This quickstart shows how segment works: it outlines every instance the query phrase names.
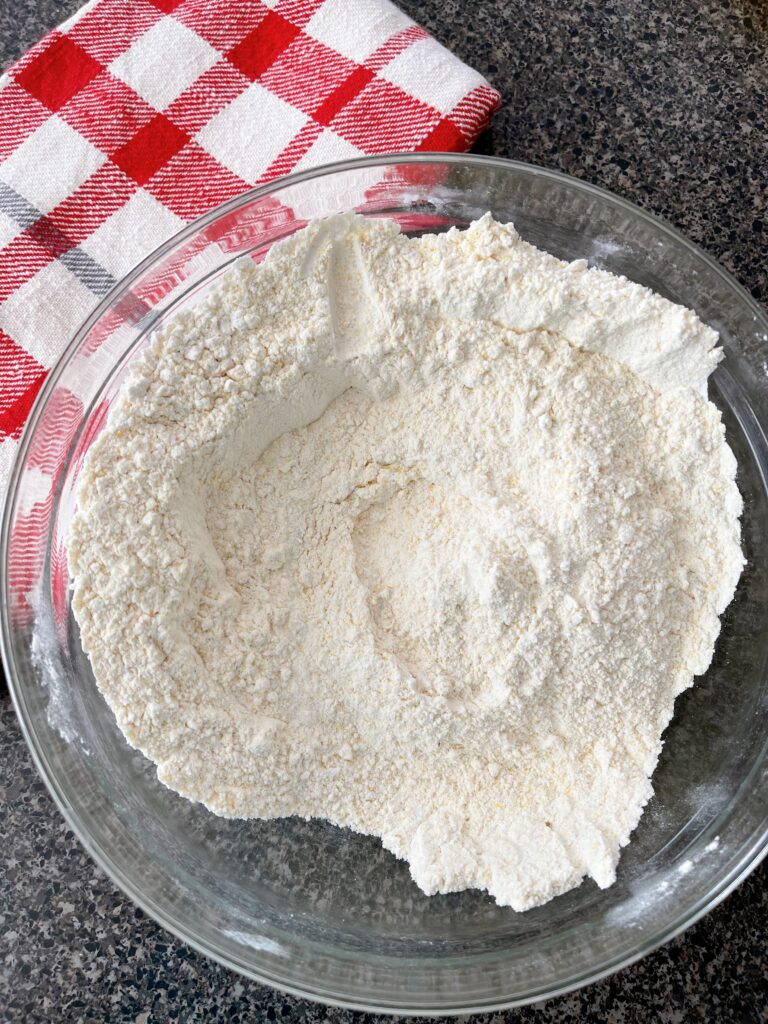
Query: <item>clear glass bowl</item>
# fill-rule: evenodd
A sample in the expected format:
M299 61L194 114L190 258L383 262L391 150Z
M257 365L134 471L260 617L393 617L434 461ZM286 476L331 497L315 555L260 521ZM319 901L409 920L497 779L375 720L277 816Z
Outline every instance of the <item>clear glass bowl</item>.
M717 903L754 867L766 850L768 815L766 661L768 654L768 363L768 321L763 311L731 277L672 229L624 201L573 179L525 165L479 156L378 157L305 172L250 192L212 212L160 247L107 296L79 332L41 390L18 453L3 523L2 640L12 696L37 765L69 823L96 860L137 904L180 938L228 966L269 985L323 1001L376 1010L443 1014L512 1006L560 993L623 967L680 931ZM727 356L711 380L711 396L723 412L745 502L743 533L748 562L707 675L680 698L654 782L656 792L621 860L617 883L605 892L590 883L524 915L498 906L478 891L427 898L413 885L406 868L377 842L315 821L225 821L159 785L152 765L124 741L94 682L71 611L64 542L81 462L147 333L178 309L193 306L233 260L245 253L256 259L311 218L351 209L396 220L408 232L439 231L469 222L489 209L500 220L513 221L526 239L564 258L583 257L691 307L719 332Z

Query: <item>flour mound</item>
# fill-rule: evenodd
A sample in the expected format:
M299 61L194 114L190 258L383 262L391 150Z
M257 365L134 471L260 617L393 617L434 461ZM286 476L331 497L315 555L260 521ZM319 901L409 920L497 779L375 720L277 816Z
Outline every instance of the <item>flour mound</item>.
M718 359L715 335L692 314L622 279L541 253L487 217L465 231L408 240L392 224L340 218L314 225L272 251L262 266L240 263L194 313L180 316L154 337L86 460L69 546L75 611L97 681L128 740L156 762L162 782L224 816L316 816L382 838L427 894L479 887L520 911L542 903L591 877L605 887L653 789L650 781L677 695L705 670L742 566L735 467L716 408L697 393Z

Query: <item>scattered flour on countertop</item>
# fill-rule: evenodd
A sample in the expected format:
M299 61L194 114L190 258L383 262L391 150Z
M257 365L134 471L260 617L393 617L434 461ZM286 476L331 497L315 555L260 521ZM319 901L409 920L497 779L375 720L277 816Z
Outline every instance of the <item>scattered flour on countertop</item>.
M165 784L225 816L317 816L382 838L428 894L479 886L518 910L533 907L591 877L606 887L644 805L675 697L705 670L742 566L735 467L716 408L698 393L719 357L715 335L694 314L618 277L541 253L487 216L464 231L409 240L389 222L346 217L314 224L272 250L264 264L239 263L194 313L184 313L154 336L86 460L69 546L76 614L96 678L128 740L154 760Z

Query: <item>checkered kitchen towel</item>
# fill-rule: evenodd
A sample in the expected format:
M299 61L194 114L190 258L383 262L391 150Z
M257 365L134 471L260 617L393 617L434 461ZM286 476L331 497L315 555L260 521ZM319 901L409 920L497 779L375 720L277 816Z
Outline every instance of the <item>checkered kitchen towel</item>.
M362 154L410 150L466 150L499 104L498 93L386 0L92 0L73 18L43 39L0 79L0 496L4 490L22 426L47 372L97 300L144 255L194 217L252 186L293 170Z

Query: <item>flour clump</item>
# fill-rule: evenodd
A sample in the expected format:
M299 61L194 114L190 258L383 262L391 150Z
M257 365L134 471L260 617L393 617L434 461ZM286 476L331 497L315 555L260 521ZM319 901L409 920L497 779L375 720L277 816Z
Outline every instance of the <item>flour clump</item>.
M375 836L409 864L415 881L427 894L478 887L518 910L536 906L592 877L605 887L652 791L651 777L676 697L706 668L742 566L735 467L717 410L700 392L719 357L714 333L689 312L624 279L542 253L487 216L463 231L411 239L387 222L344 217L313 224L273 249L261 266L242 260L198 306L155 333L86 458L69 543L75 612L96 679L126 737L156 763L163 783L221 815L246 817L316 816Z

